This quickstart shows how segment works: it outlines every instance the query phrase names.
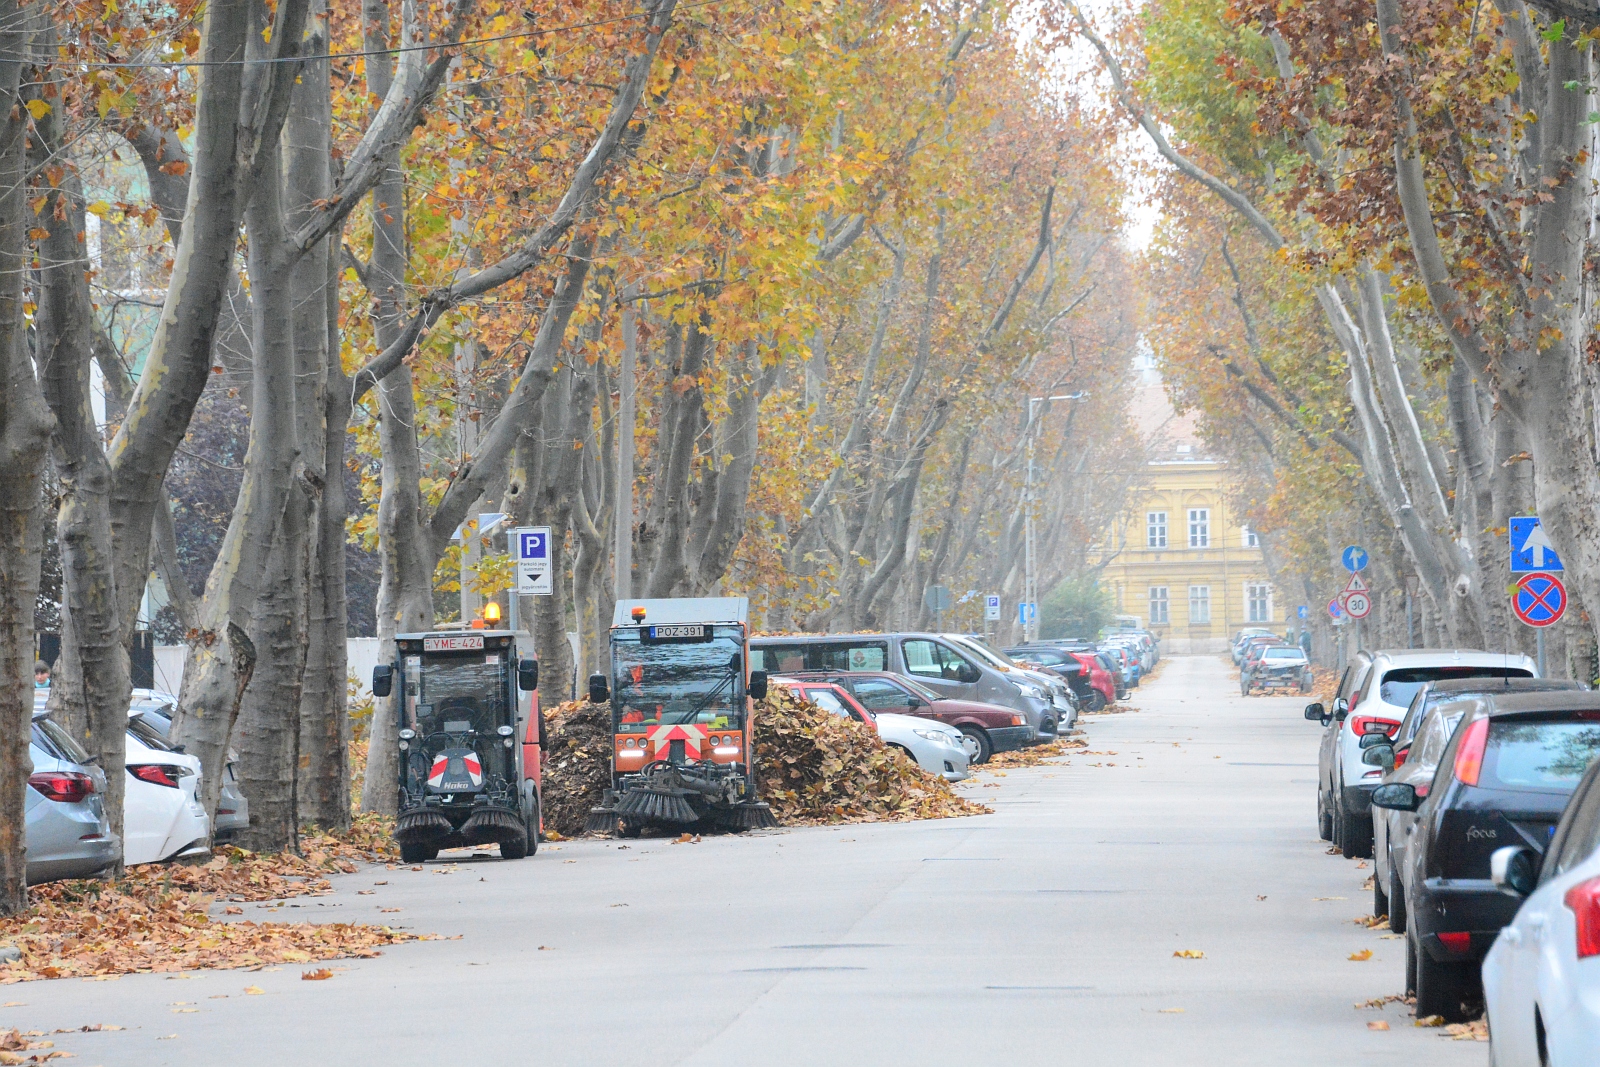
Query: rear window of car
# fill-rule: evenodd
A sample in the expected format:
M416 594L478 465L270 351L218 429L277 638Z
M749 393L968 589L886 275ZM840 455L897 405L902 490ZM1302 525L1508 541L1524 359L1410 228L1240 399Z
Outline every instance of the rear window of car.
M1297 648L1280 647L1273 647L1265 650L1262 658L1270 660L1283 660L1304 661L1305 657L1303 652Z
M852 718L851 713L835 693L824 689L816 688L808 688L803 690L804 697L824 710L841 717Z
M61 726L48 718L40 718L32 720L37 734L42 734L41 746L52 752L57 758L76 763L87 763L91 758L88 752Z
M158 751L175 751L163 736L152 726L144 721L142 717L136 716L129 718L128 731L147 746Z
M1600 754L1600 713L1593 713L1593 718L1559 721L1517 721L1491 720L1479 786L1514 790L1561 791L1574 788L1591 761Z
M1527 678L1533 675L1523 667L1451 666L1447 667L1419 667L1394 669L1385 673L1379 685L1379 696L1384 702L1404 707L1409 705L1418 691L1428 682L1452 679L1479 678Z

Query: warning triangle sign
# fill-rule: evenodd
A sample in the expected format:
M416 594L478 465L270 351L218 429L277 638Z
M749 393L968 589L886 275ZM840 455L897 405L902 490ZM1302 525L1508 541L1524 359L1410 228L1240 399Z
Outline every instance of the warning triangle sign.
M1369 590L1369 586L1362 579L1358 573L1352 573L1349 581L1344 591L1346 595L1358 592L1364 593Z

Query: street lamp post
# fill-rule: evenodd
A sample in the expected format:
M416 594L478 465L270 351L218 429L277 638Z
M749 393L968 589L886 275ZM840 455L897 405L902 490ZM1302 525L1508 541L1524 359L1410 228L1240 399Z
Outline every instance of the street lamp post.
M1088 392L1029 398L1027 423L1025 428L1026 462L1024 494L1024 574L1023 603L1028 606L1022 609L1023 632L1024 643L1037 639L1039 614L1036 578L1036 545L1034 525L1034 446L1036 405L1050 401L1062 400L1071 401L1088 399Z

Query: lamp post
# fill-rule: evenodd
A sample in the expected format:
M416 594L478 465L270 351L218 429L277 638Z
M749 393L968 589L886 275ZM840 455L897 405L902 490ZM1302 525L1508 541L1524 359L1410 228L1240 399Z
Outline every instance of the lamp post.
M1028 413L1025 431L1026 459L1025 483L1023 499L1024 511L1024 580L1022 616L1025 644L1037 638L1039 616L1036 577L1036 547L1033 510L1034 446L1036 405L1055 400L1075 401L1089 398L1087 392L1028 398Z
M1413 620L1413 603L1419 584L1419 577L1413 573L1405 575L1406 605L1407 649L1416 648L1415 644Z

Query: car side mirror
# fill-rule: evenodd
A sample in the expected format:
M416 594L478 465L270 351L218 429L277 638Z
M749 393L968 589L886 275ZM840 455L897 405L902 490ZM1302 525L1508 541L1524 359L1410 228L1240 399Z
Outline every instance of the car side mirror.
M957 680L964 684L974 684L981 680L981 672L976 668L968 664L964 664L957 672Z
M1421 801L1414 786L1406 783L1392 783L1378 786L1371 795L1371 806L1392 810L1413 812L1417 810Z
M1513 897L1527 897L1536 886L1540 860L1531 849L1523 846L1507 846L1496 850L1491 855L1490 873L1492 882L1500 892Z
M750 675L747 690L750 697L758 701L766 699L768 692L768 677L765 671L752 671Z
M381 664L374 667L371 686L374 696L381 698L390 696L392 691L393 671L393 666L388 664Z
M539 666L537 659L524 658L518 662L518 686L521 691L528 692L536 690L538 686Z
M1362 761L1364 765L1381 767L1385 773L1393 770L1396 764L1396 760L1393 747L1385 743L1380 745L1368 747L1362 754Z
M1359 747L1364 750L1370 749L1377 746L1391 744L1390 740L1385 733L1378 731L1364 733L1359 740Z
M609 701L610 697L609 685L606 676L600 672L590 675L588 682L588 698L590 703L599 704Z
M1321 722L1325 722L1328 716L1325 705L1320 702L1314 702L1306 706L1304 710L1304 717L1308 720Z
M1334 706L1333 713L1334 718L1341 722L1347 717L1349 710L1349 705L1347 699L1343 697L1336 699Z

